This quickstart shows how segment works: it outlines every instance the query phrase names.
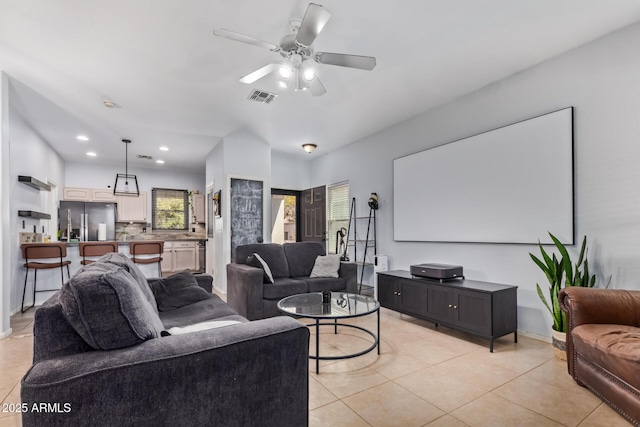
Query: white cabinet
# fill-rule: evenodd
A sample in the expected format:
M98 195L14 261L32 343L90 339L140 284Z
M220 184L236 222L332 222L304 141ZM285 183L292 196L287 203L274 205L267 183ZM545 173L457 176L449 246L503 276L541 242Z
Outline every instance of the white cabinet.
M162 274L182 271L186 269L191 270L198 270L198 253L197 242L193 241L180 241L166 242L165 240L164 247L163 260L161 264Z
M97 189L87 188L65 187L63 189L63 201L68 201L100 202L116 202L116 197L111 189Z
M118 195L116 199L118 214L117 222L147 222L148 211L147 210L147 192L140 192L140 196L126 196Z
M194 209L195 217L195 223L205 223L205 199L204 195L198 194L192 194L192 201Z
M196 242L184 242L178 241L173 243L173 265L174 271L181 271L186 269L193 270L197 270L198 268L197 264L198 258Z
M162 273L170 273L174 271L173 265L172 246L172 242L164 241L164 251L162 256L161 269Z
M98 202L115 202L117 197L113 194L113 190L109 189L91 189L91 201Z

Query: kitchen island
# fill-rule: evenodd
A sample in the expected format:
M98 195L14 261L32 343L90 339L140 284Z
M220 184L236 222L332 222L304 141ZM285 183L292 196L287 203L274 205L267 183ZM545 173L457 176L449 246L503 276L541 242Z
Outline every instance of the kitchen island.
M207 239L202 237L182 238L172 240L165 239L165 245L161 267L162 267L163 277L185 269L196 271L200 270L198 252L200 248L199 242ZM52 289L52 292L37 292L36 297L36 305L40 305L50 297L56 290L61 288L60 270L56 269L38 271L38 290ZM75 242L67 243L67 255L66 259L70 261L69 270L72 277L82 267L81 262L82 258L79 254L79 244ZM158 277L157 264L137 264L146 277ZM25 305L30 305L33 292L33 271L30 271L27 283L27 291ZM119 252L130 257L129 241L118 241ZM25 273L24 260L20 257L20 278L21 288L24 283ZM156 240L147 238L143 239L137 238L132 241ZM68 280L65 267L64 280Z

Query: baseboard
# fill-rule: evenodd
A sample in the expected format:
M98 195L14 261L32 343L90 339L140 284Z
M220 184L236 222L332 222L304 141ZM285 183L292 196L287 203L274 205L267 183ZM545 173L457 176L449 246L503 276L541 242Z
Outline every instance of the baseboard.
M549 343L553 342L552 341L551 337L544 336L537 334L518 330L518 335L523 336L541 341Z
M10 335L12 334L12 328L7 329L9 330L0 333L0 339L6 338Z

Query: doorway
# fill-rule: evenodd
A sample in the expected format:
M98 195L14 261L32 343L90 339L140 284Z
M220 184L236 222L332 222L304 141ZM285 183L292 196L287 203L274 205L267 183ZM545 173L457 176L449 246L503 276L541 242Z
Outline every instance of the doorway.
M300 223L299 219L301 192L293 190L273 189L271 191L271 242L280 244L299 241L300 233Z
M300 241L315 241L325 243L327 238L326 219L326 185L301 191L301 212L302 214L300 219L301 225L300 229L301 231Z

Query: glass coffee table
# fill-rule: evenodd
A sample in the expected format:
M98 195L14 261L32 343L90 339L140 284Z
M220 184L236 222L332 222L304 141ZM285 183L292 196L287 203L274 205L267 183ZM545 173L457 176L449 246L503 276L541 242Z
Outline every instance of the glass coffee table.
M380 354L379 338L380 334L380 304L372 297L361 295L339 292L332 292L328 303L323 303L323 296L322 292L293 295L280 300L277 305L278 309L282 312L290 315L305 318L315 319L316 347L316 354L308 356L316 361L316 373L319 373L319 360L334 360L354 358L368 353L377 347L378 354ZM333 326L335 335L337 334L338 326L358 329L370 335L373 339L373 344L365 350L352 354L337 356L320 356L319 339L319 326ZM360 326L337 322L341 319L345 319L365 316L377 312L377 334Z

